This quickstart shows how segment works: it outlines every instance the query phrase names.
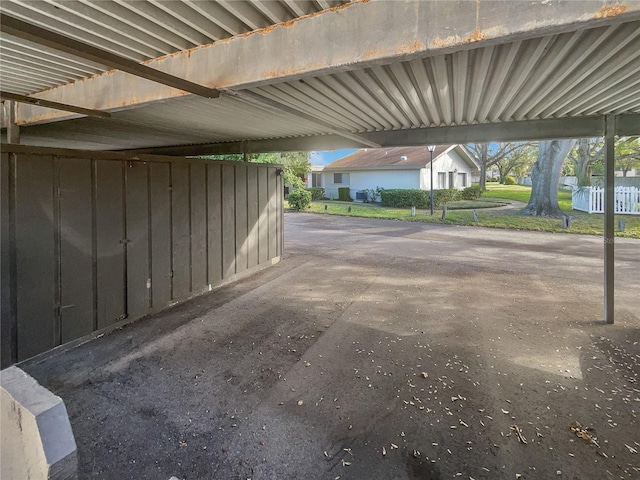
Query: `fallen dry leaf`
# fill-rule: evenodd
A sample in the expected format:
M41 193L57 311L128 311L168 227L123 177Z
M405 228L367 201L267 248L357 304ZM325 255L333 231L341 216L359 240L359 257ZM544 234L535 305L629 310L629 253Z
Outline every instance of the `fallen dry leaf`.
M595 436L594 436L588 432L593 430L592 428L583 426L578 422L572 422L568 425L572 432L574 432L576 436L582 439L587 443L593 443L595 446L600 447L596 440Z
M526 445L527 443L526 439L523 434L521 429L516 425L514 424L511 428L516 434L517 437L520 442Z

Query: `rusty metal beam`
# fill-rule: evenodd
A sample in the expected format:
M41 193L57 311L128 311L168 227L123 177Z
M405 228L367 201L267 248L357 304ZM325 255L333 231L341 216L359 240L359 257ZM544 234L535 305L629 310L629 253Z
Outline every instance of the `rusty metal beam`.
M308 151L362 148L361 144L352 140L349 140L334 134L325 135L279 139L254 140L216 143L162 147L154 147L143 149L135 149L129 151L138 154L143 154L177 156L188 156L238 154L243 154L294 151Z
M104 50L45 29L4 14L0 26L2 32L31 42L71 54L84 59L112 68L158 83L207 98L217 98L219 94L218 90L210 88L204 86L155 69Z
M66 111L93 117L110 118L111 114L110 113L97 110L88 109L37 98L1 91L0 92L0 98L3 100L9 100L21 103L26 103L48 108Z
M431 2L414 0L401 2L357 1L312 15L150 61L147 65L179 77L188 77L193 81L223 89L241 90L296 79L432 56L492 45L640 19L640 0L626 0L623 5L612 6L608 0L596 0L585 2L505 2L478 0L453 0L445 2ZM130 108L146 102L160 101L177 96L181 93L116 71L110 75L103 74L41 92L39 96L63 103L72 103L78 98L89 98L93 107L103 110ZM44 112L36 107L20 108L20 121L28 123L55 121L65 116L62 112ZM102 92L115 92L104 96Z
M193 155L247 153L257 153L281 151L300 151L329 150L353 148L362 148L361 140L367 140L384 147L407 146L422 146L426 144L462 144L486 141L519 141L561 138L574 138L603 136L605 129L603 116L592 117L540 120L447 127L438 127L381 132L359 133L356 138L346 138L336 134L289 138L212 143L207 144L149 148L135 151L143 153L171 155ZM626 115L626 123L633 124L632 119L640 116Z

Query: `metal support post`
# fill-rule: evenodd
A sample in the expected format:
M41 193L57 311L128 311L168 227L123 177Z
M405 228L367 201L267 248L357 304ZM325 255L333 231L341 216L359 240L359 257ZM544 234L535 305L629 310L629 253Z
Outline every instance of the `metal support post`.
M435 145L430 145L427 147L430 154L430 215L433 216L434 212L434 205L433 182L433 153L436 147Z
M11 144L20 144L20 131L19 127L16 123L16 102L10 100L5 101L5 106L7 117L7 142Z
M615 156L614 152L616 120L614 115L607 115L605 118L605 190L604 239L604 316L607 324L614 324L614 293L615 289L614 264L614 230L615 196Z

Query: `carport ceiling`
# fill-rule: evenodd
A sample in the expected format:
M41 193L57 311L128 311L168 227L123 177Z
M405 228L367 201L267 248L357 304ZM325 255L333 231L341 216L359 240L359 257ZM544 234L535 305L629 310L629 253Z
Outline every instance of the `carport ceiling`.
M602 133L602 114L627 114L626 128L637 131L640 105L640 1L623 1L612 5L606 0L515 2L477 0L393 2L293 1L79 1L1 2L2 14L38 27L181 79L205 90L200 96L121 71L112 71L98 62L50 48L51 44L3 29L0 53L2 90L112 114L110 118L96 118L20 103L15 116L21 128L21 143L89 149L154 149L158 152L176 154L328 148L469 141L489 134L495 139L581 136ZM215 92L217 98L205 98L207 91Z

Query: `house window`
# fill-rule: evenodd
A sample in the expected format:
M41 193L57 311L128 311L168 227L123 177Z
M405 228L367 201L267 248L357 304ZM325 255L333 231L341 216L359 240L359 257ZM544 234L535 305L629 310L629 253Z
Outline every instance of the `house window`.
M438 172L438 188L441 189L446 189L446 173L444 172Z
M455 172L448 172L449 174L449 188L455 188Z
M321 187L322 185L322 174L320 173L312 173L312 187Z
M461 187L466 187L468 186L467 181L467 174L466 172L464 173L458 173L458 178L459 182L458 182Z
M349 186L350 184L350 173L334 173L333 176L333 184Z

